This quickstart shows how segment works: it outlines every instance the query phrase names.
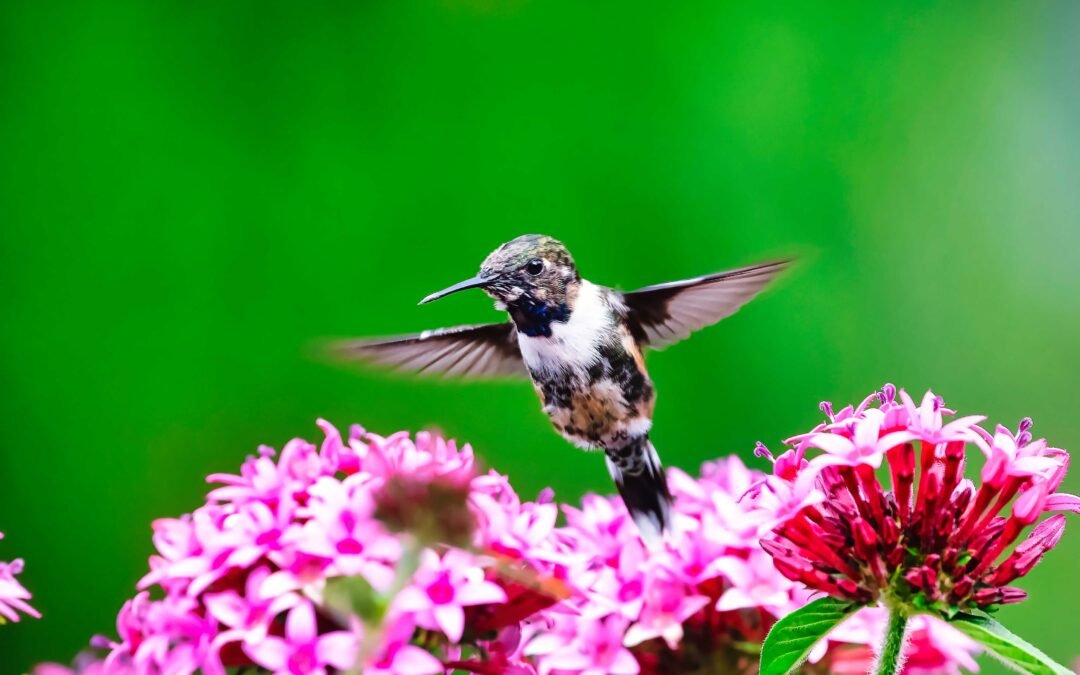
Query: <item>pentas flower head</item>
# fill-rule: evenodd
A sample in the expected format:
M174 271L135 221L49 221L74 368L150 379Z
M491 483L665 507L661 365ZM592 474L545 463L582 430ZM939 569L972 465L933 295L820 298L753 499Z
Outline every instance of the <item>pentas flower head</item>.
M239 475L217 474L209 479L224 486L212 489L205 504L188 515L154 522L155 555L150 559L150 572L138 584L142 591L121 609L117 623L118 640L96 638L92 644L105 652L99 667L106 673L225 673L226 669L255 667L279 673L312 673L349 670L362 656L370 672L443 672L441 661L412 643L422 635L442 646L459 642L467 631L466 610L490 620L500 615L492 606L506 604L513 583L499 577L495 558L477 552L495 539L524 539L516 527L527 510L502 476L477 474L471 449L431 434L376 436L354 426L347 439L328 423L320 421L325 437L320 445L293 439L278 454L265 446L243 464ZM370 605L389 605L372 628L364 624L359 612L342 612L323 596L329 581L340 578L358 579ZM519 561L535 578L543 578L546 567L524 554ZM526 593L533 614L557 600ZM401 567L409 548L418 548L419 569ZM480 503L503 515L488 521L474 506ZM499 522L498 532L480 531L477 523ZM364 654L369 634L377 635L375 649Z
M40 614L26 602L31 599L31 595L26 589L15 577L23 571L24 565L22 559L16 559L9 563L0 561L0 625L6 621L16 622L20 620L19 612L35 618L40 618ZM0 533L0 539L3 539L3 533Z
M815 590L857 601L883 600L950 616L958 611L1024 600L1025 592L1009 585L1027 572L1060 540L1065 518L1060 513L1042 522L1022 541L1021 534L1048 511L1080 511L1080 498L1057 492L1070 460L1066 451L1048 447L1044 439L1032 440L1030 420L1024 419L1015 433L999 426L992 434L980 428L981 415L944 421L955 413L945 408L942 399L929 391L918 405L905 393L890 386L862 403L834 415L825 403L827 421L811 432L788 440L799 461L776 462L776 473L756 488L755 501L777 517L767 520L762 545L782 574ZM985 455L979 486L964 477L967 454L974 447ZM887 465L891 489L881 486L876 469ZM1005 551L1020 540L1008 556Z

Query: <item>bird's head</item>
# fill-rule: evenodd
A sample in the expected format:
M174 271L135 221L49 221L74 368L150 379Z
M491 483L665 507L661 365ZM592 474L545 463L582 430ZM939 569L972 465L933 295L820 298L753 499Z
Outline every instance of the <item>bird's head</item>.
M576 296L581 279L570 253L561 242L545 235L522 235L498 247L483 261L478 275L428 296L422 300L422 304L468 288L479 288L496 300L500 309L531 308L548 308L552 311L568 312Z

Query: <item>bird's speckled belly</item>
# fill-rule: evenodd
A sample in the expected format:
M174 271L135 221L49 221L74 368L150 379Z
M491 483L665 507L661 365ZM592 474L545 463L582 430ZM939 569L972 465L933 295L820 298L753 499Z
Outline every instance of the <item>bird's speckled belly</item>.
M549 415L555 428L568 440L581 447L612 449L622 447L646 435L650 427L655 399L655 392L641 360L618 343L599 349L597 362L586 369L549 370L530 373L543 404L544 412Z

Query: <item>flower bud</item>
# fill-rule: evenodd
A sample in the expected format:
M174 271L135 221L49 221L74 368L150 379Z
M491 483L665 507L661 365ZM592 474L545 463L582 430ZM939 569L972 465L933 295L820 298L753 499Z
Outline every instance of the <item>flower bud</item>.
M386 479L382 487L375 493L375 518L383 523L391 532L408 532L414 535L423 546L440 543L460 547L468 547L472 542L472 534L475 528L475 518L468 505L469 483L446 476L440 476L432 478L396 474Z

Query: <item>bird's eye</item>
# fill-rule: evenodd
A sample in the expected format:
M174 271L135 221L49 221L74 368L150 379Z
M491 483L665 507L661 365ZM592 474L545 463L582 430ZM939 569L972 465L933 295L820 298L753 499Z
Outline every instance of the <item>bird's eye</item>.
M526 264L525 269L527 273L534 276L539 274L543 271L544 265L543 260L537 258L533 258Z

